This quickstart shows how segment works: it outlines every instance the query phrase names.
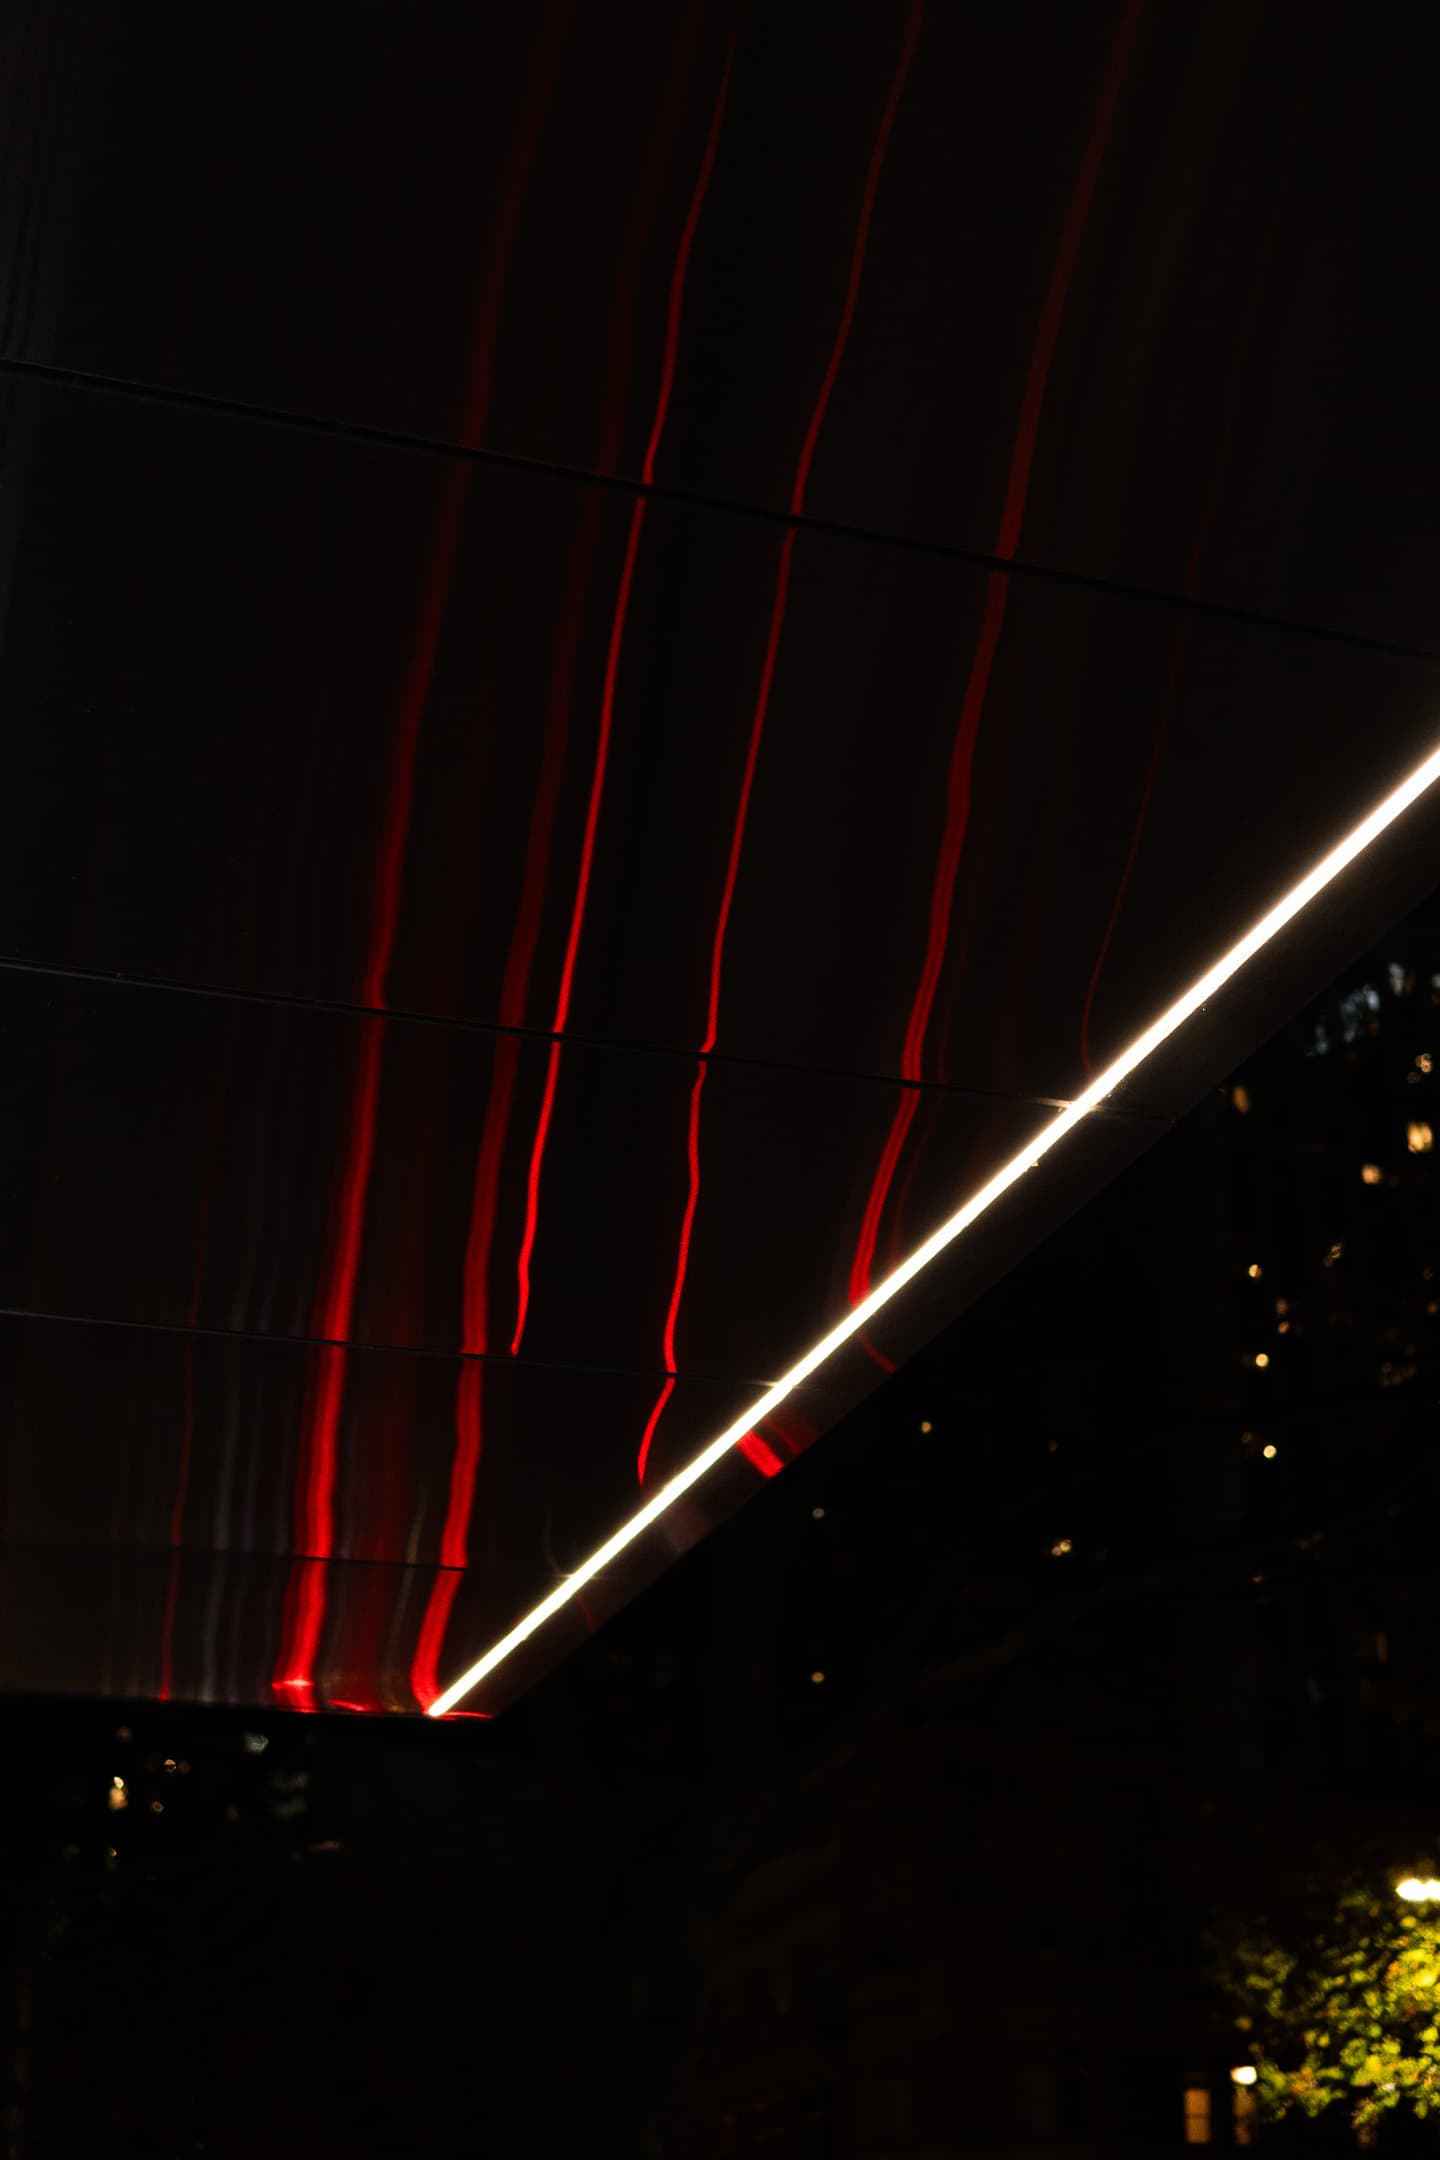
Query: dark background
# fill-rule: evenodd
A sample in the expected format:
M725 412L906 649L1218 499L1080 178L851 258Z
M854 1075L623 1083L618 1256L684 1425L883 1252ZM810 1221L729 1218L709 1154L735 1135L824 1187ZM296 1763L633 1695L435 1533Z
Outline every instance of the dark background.
M499 1721L451 1725L7 1701L3 1891L23 1948L13 1981L33 2042L26 2152L384 2154L488 2141L533 2153L884 2155L1020 2146L1176 2147L1185 2088L1211 2087L1214 2141L1227 2141L1231 2035L1204 1978L1210 1935L1285 1912L1364 1864L1402 1867L1433 1832L1440 1750L1433 1542L1440 1238L1432 1132L1440 1133L1440 901L1421 909L950 1333Z
M958 2152L1172 2152L1190 2121L1229 2141L1234 2034L1206 1982L1211 1940L1433 1848L1440 1713L1432 1555L1440 1261L1440 906L1423 907L934 1345L496 1720L429 1724L403 1630L443 1587L459 1353L487 1362L486 1504L445 1649L486 1641L632 1503L636 1436L661 1378L679 1380L659 1459L680 1462L839 1308L886 1141L928 1091L878 1251L903 1251L1189 979L1433 743L1440 449L1433 381L1435 16L1400 4L775 0L219 10L20 0L0 8L0 593L7 758L0 809L0 1337L48 1415L9 1418L5 1673L120 1700L5 1699L0 1787L5 2154L505 2154L947 2160ZM628 553L644 516L608 794L570 1026L556 999ZM312 1370L343 1375L363 1444L323 1538L305 1515ZM529 1356L514 1355L529 1132L564 1044ZM194 1611L226 1590L231 1694L300 1686L317 1715L159 1704L209 1686ZM663 1333L702 1079L706 1191L678 1369ZM290 1673L291 1587L316 1589L333 1557L330 1650ZM664 442L652 475L669 318L690 213L698 215ZM748 815L715 1061L706 1066L729 854ZM740 792L768 640L782 648L753 805ZM1122 1106L1088 1121L1097 1186L1144 1122ZM498 1190L490 1304L471 1310L469 1236ZM1354 886L1308 924L1334 955L1363 941ZM1171 1068L1149 1114L1194 1098Z

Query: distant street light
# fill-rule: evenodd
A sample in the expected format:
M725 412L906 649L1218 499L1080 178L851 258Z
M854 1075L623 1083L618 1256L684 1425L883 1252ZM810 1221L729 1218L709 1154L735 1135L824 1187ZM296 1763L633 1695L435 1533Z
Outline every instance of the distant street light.
M1257 2069L1249 2064L1232 2069L1230 2074L1233 2082L1238 2086L1246 2087L1253 2086L1257 2080Z
M1398 1882L1395 1887L1397 1896L1408 1903L1440 1902L1440 1879L1432 1878L1423 1879L1411 1876Z

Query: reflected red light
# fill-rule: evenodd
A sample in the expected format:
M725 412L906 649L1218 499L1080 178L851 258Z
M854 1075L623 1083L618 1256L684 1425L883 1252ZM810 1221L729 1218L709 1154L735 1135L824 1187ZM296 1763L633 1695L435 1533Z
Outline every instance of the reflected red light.
M768 1479L778 1474L783 1467L782 1460L768 1444L756 1433L752 1432L744 1436L738 1443L739 1450L752 1465Z
M647 504L643 496L634 502L608 647L599 732L575 899L552 1030L556 1037L563 1035L585 908L614 709L615 688L638 551ZM642 469L642 481L651 482L673 390L684 290L690 255L714 165L728 91L734 48L733 35L721 78L707 138L671 276L660 378L655 411ZM518 1356L527 1324L531 1287L530 1270L537 1230L541 1178L558 1077L560 1041L551 1047L527 1181L525 1223L517 1269L517 1316L510 1354Z
M451 463L441 493L430 563L397 722L373 873L370 940L360 986L360 1002L383 1012L399 922L421 726L428 705L459 547L471 471L467 464ZM534 159L572 0L555 6L514 139L497 217L492 228L471 333L461 442L475 448L483 436L492 387L500 308L520 210ZM383 1054L382 1028L374 1024L363 1029L342 1160L339 1222L330 1279L317 1332L334 1343L348 1340L372 1166ZM323 1372L301 1441L296 1537L303 1549L323 1557L331 1550L336 1449L344 1388L343 1369ZM279 1668L310 1672L324 1615L323 1583L307 1589L296 1561L285 1603L290 1622Z
M1158 775L1159 767L1193 626L1193 617L1186 615L1179 624L1164 688L1152 746L1137 806L1135 823L1100 945L1087 986L1081 1015L1080 1046L1082 1065L1087 1079L1094 1077L1090 1035L1095 1000L1134 871Z
M598 534L599 500L592 496L582 504L556 624L546 708L546 727L520 900L499 1010L502 1026L520 1028L526 1020L530 972L543 913L581 627ZM679 41L661 128L654 138L617 276L597 464L604 471L616 465L623 436L625 383L643 242L679 119L701 16L691 8ZM463 1348L474 1356L489 1350L489 1274L502 1162L518 1066L518 1044L499 1043L477 1158L465 1266ZM644 510L637 502L616 607L580 874L554 1020L557 1036L565 1024L588 886L613 705L615 673ZM642 475L648 485L672 393L686 268L713 162L733 54L732 36L698 179L681 237L669 291L659 393ZM479 1377L462 1373L457 1389L457 1449L442 1545L442 1566L463 1568L479 1453ZM518 1355L528 1318L531 1262L537 1230L541 1175L556 1091L560 1044L552 1044L526 1184L526 1213L517 1265L517 1312L511 1352ZM435 1669L456 1588L441 1575L432 1588L412 1667L412 1688L426 1706L438 1691Z
M668 298L661 371L655 414L642 467L642 483L653 484L656 459L669 408L677 364L679 332L690 257L715 163L731 77L737 32L732 32L721 74L707 137L677 249Z
M792 525L785 533L780 552L768 633L739 791L711 952L705 1034L690 1099L687 1136L688 1186L661 1349L667 1377L645 1426L637 1456L637 1479L643 1486L655 1434L674 1389L677 1370L676 1329L687 1276L700 1186L699 1139L702 1095L717 1037L724 949L737 882L755 775L773 687L787 605L797 527ZM924 0L913 0L865 176L842 310L800 453L790 499L790 514L800 518L821 431L853 324L880 175L898 107L912 63L924 13ZM765 1449L778 1470L779 1460Z
M1058 242L1034 338L1017 424L995 553L1012 556L1020 536L1039 427L1057 339L1098 176L1109 141L1142 12L1142 0L1127 0L1112 46Z
M416 1701L426 1710L441 1691L436 1671L451 1613L462 1578L458 1571L441 1571L432 1586L411 1667L411 1684Z
M821 431L847 345L857 305L876 196L892 129L912 64L924 17L925 0L911 0L901 44L866 172L841 316L799 458L790 504L792 515L800 516Z
M633 506L607 656L599 727L575 895L552 1027L553 1037L527 1180L525 1224L517 1268L517 1318L510 1353L518 1356L528 1319L531 1262L537 1230L540 1183L558 1079L559 1060L587 901L612 731L619 660L639 545L647 504L642 497Z
M996 571L987 580L984 612L964 696L947 779L945 823L932 893L925 955L902 1046L901 1079L908 1084L896 1109L867 1200L849 1281L852 1306L869 1295L876 1244L889 1195L918 1105L915 1085L924 1079L924 1046L950 937L955 885L970 817L972 773L978 734L1008 601L1009 574ZM1042 412L1059 331L1095 187L1115 117L1140 18L1142 0L1128 0L1112 46L1061 230L1031 349L995 544L995 554L1011 558L1019 541ZM865 1349L888 1371L895 1367L865 1338Z

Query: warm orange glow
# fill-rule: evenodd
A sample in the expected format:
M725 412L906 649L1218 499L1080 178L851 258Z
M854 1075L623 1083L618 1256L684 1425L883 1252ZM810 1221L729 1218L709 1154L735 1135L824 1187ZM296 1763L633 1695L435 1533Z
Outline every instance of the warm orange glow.
M826 1676L823 1670L816 1670L811 1672L810 1679L812 1684L819 1685L824 1683Z
M1253 1363L1257 1369L1267 1369L1270 1362L1268 1353L1260 1352L1254 1355Z
M1374 1186L1380 1184L1382 1177L1382 1171L1378 1165L1371 1163L1365 1163L1361 1169L1361 1179L1368 1186Z
M1247 1269L1248 1276L1252 1279L1259 1279L1262 1274L1262 1270L1261 1265L1257 1262L1252 1262Z
M1428 1052L1422 1052L1415 1058L1415 1065L1421 1073L1429 1074L1432 1070L1432 1055Z
M1067 1538L1062 1538L1052 1545L1050 1549L1051 1555L1057 1557L1069 1554L1072 1550L1072 1541Z
M1277 1447L1274 1443L1265 1445L1262 1452L1266 1459L1274 1459L1277 1455Z
M1407 1127L1407 1146L1410 1153L1430 1152L1433 1147L1433 1132L1429 1123L1421 1121L1411 1121Z
M927 1419L921 1421L919 1429L922 1434L928 1434L932 1432L933 1428L932 1422Z
M1251 1107L1251 1099L1247 1088L1243 1085L1236 1085L1232 1090L1231 1100L1235 1109L1241 1114L1248 1114Z

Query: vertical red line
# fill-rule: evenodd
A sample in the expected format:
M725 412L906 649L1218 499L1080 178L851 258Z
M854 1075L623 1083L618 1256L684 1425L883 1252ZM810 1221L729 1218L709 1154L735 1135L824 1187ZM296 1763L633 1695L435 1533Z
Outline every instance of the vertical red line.
M901 1070L903 1089L868 1197L848 1286L852 1305L868 1296L875 1249L888 1195L920 1100L915 1088L923 1078L924 1041L944 963L954 891L970 814L973 760L995 655L999 644L1008 593L1006 575L993 571L988 577L980 634L968 679L947 778L945 822L930 907L925 955L902 1046Z
M526 1017L530 976L543 910L584 606L598 537L598 497L583 503L557 623L546 711L546 731L521 896L501 1000L501 1025L519 1028ZM652 141L616 277L597 463L600 471L614 468L622 445L633 314L643 251L663 173L673 148L702 13L692 7L677 42L662 120ZM464 1271L463 1348L474 1357L489 1351L489 1272L502 1164L518 1069L518 1046L499 1044L476 1164ZM670 281L656 409L642 467L642 481L649 484L673 388L686 272L703 201L710 182L733 61L732 35ZM564 1026L584 912L613 712L615 676L644 504L637 501L616 608L580 871L557 1003L556 1035ZM466 1368L456 1384L456 1453L441 1547L454 1566L466 1566L468 1530L481 1451L481 1389ZM531 1262L537 1230L541 1175L558 1080L559 1041L552 1043L527 1179L525 1222L517 1265L517 1314L511 1354L517 1353L528 1319ZM457 1585L443 1572L433 1584L412 1667L412 1688L425 1708L438 1692L437 1667Z
M782 543L765 651L742 775L711 954L706 1029L690 1098L687 1143L689 1181L664 1332L663 1350L666 1378L643 1431L636 1462L637 1480L643 1485L656 1432L677 1378L676 1328L686 1282L700 1187L699 1139L702 1095L717 1035L724 949L737 881L756 768L768 712L787 606L797 526L790 526ZM912 0L866 171L839 320L799 455L789 506L792 517L800 518L820 435L838 377L856 313L874 209L889 140L917 46L924 15L924 0ZM776 1465L780 1465L762 1441L756 1443Z
M911 0L899 53L886 98L866 174L840 320L801 451L790 501L791 513L798 517L802 512L814 457L854 320L863 273L871 222L882 170L899 104L908 78L923 23L925 0Z
M1187 614L1179 625L1161 697L1159 714L1137 806L1133 830L1099 948L1086 989L1081 1015L1080 1046L1082 1065L1087 1078L1093 1077L1090 1035L1095 999L1123 908L1138 855L1158 775L1161 759L1194 621Z
M924 1046L949 942L954 890L970 816L972 768L981 721L1008 600L1008 574L999 570L989 575L980 632L963 699L947 780L945 823L930 907L924 961L907 1022L901 1058L902 1092L867 1201L850 1277L851 1304L868 1296L877 1238L890 1191L917 1108L915 1085L923 1079ZM1012 557L1021 532L1040 423L1061 324L1099 174L1115 118L1142 11L1142 0L1127 0L1112 45L1056 247L1027 366L995 545L995 554Z
M1094 1076L1090 1036L1097 993L1128 893L1146 826L1193 627L1193 618L1187 614L1180 623L1162 694L1155 734L1138 801L1132 835L1084 999L1080 1035L1081 1064L1088 1080ZM1286 210L1287 192L1282 191L1273 213L1259 259L1232 364L1220 421L1214 465L1180 586L1184 599L1192 600L1198 589L1200 565L1218 510L1227 469L1244 367Z
M585 908L614 710L615 690L640 538L647 505L641 496L633 508L607 653L599 732L574 904L552 1027L553 1037L527 1179L525 1224L517 1266L517 1319L510 1352L518 1356L527 1325L543 1163L556 1092L560 1052ZM693 243L715 163L734 57L734 37L727 55L703 153L672 272L656 410L642 468L643 483L650 484L672 394L685 285Z
M460 541L470 468L452 463L445 478L417 631L401 699L374 865L370 933L360 987L360 1002L383 1011L400 916L422 720L429 701ZM282 1650L273 1685L286 1689L297 1707L313 1708L312 1673L324 1616L324 1582L312 1565L327 1558L333 1542L333 1495L344 1385L343 1352L322 1352L318 1381L309 1399L300 1450L297 1526L305 1558L297 1562L287 1596ZM476 448L483 435L492 389L499 316L519 219L568 22L571 0L556 0L517 128L489 246L471 332L467 397L461 421L461 444ZM349 1335L373 1162L384 1044L381 1027L373 1023L363 1026L341 1155L342 1167L336 1246L321 1301L317 1333L342 1345Z
M1108 145L1141 16L1143 0L1127 0L1111 50L1056 249L1032 347L1012 451L1009 474L995 550L1000 556L1011 556L1019 541L1040 423L1061 322L1101 166Z
M441 1691L438 1667L452 1610L463 1576L462 1572L441 1568L436 1574L426 1605L411 1666L411 1687L417 1703L427 1711Z
M679 337L688 267L701 215L711 181L730 85L737 32L732 32L721 73L707 136L678 245L668 295L661 368L654 418L642 466L642 484L653 484L656 456L669 412L677 364Z
M612 734L619 658L647 503L642 496L633 505L606 662L599 726L573 905L552 1025L552 1035L544 1088L527 1178L525 1224L517 1265L517 1317L511 1348L512 1356L519 1354L528 1319L531 1283L531 1262L537 1233L540 1182L557 1087L559 1060L586 908Z

